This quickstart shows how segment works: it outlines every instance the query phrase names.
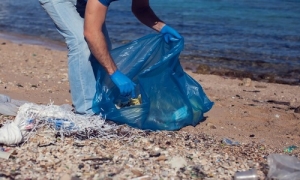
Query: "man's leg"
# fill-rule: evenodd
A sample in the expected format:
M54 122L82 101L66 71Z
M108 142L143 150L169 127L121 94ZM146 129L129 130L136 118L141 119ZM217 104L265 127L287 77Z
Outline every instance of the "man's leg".
M64 37L69 50L68 56L69 76L69 80L71 92L72 100L74 105L77 112L83 114L93 114L92 107L92 101L96 91L96 82L91 63L89 60L95 61L91 54L87 44L84 39L83 32L83 25L84 21L83 17L85 6L81 3L82 7L75 5L77 4L76 0L39 0L42 6L54 22L56 26L59 33ZM106 28L102 29L106 35L106 39L109 46L110 46L110 43Z

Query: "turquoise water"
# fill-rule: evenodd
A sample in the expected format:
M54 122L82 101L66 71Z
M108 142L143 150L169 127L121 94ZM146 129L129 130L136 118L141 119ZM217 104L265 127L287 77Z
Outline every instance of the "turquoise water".
M197 64L205 64L220 70L227 69L249 72L258 75L270 74L283 81L290 82L300 83L300 0L249 0L245 1L229 0L150 0L151 6L159 17L167 23L179 31L185 39L185 48L182 54L193 57L199 57L185 60ZM14 0L1 0L0 5L0 31L5 32L10 32L63 41L60 35L57 33L53 24L49 18L39 5L37 0L28 0L24 1ZM130 0L120 0L111 4L107 18L107 24L114 47L135 39L149 33L154 33L154 31L144 26L134 18L130 10Z

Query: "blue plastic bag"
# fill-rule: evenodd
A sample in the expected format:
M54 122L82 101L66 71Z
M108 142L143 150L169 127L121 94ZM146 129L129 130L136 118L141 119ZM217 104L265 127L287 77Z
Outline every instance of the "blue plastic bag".
M100 67L96 75L97 79L97 90L93 102L93 111L97 114L101 114L107 119L119 123L124 123L136 128L152 130L177 130L185 126L191 125L196 126L203 118L203 114L211 109L213 104L205 94L200 84L183 71L179 61L179 56L184 47L184 43L183 39L179 41L170 43L165 43L162 35L158 34L150 34L120 47L116 48L111 51L111 55L120 71L128 76L136 84L135 95L141 95L142 103L139 105L124 107L119 109L116 105L119 101L124 101L124 97L121 97L119 91L103 68Z

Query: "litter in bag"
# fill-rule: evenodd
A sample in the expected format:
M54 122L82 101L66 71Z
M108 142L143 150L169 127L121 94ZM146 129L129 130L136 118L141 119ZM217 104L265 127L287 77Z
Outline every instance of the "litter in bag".
M164 40L162 35L158 34L150 34L120 47L113 49L110 53L120 71L128 76L136 85L135 90L135 94L140 96L141 103L134 105L121 107L115 106L121 102L129 102L131 97L122 97L118 89L111 80L109 76L104 69L100 66L95 74L97 81L96 93L93 102L93 110L96 114L100 114L105 118L121 124L125 123L133 127L150 130L177 130L185 126L192 125L194 126L203 120L203 114L210 110L213 105L204 92L200 84L184 72L179 60L179 56L184 47L184 43L183 39L175 42L167 43Z

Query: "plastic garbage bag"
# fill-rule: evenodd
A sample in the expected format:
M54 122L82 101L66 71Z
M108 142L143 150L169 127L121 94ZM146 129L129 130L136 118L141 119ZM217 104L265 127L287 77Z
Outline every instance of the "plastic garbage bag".
M12 99L8 96L1 94L0 95L0 103L10 102L11 100Z
M27 101L23 101L12 99L8 96L1 94L0 95L0 114L12 116L16 116L17 114L18 108L22 105L26 103L27 103Z
M0 103L0 114L11 116L16 116L17 112L19 107L14 104L7 102L5 103Z
M298 158L286 155L276 154L272 154L268 156L268 163L269 167L268 178L272 179L281 180L299 180L300 178L300 161Z
M121 97L118 89L113 83L107 73L100 67L96 74L97 82L97 90L93 102L93 111L97 114L101 114L107 119L119 123L125 123L135 128L154 130L177 130L185 126L190 125L196 126L203 118L203 114L211 109L213 105L204 92L200 84L188 75L184 71L179 61L179 56L184 47L184 43L183 39L179 41L167 44L163 39L162 35L150 34L118 48L112 50L111 55L120 71L128 76L136 85L135 94L141 96L141 104L119 108L115 106L121 102L129 102L131 97Z

